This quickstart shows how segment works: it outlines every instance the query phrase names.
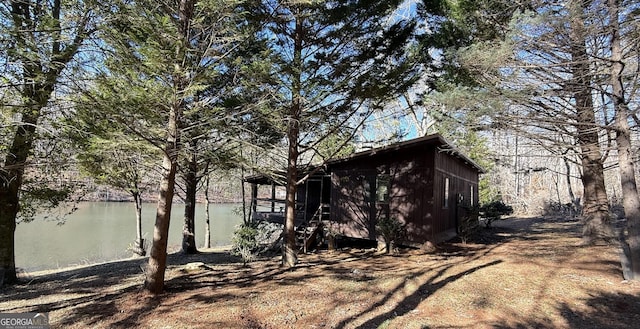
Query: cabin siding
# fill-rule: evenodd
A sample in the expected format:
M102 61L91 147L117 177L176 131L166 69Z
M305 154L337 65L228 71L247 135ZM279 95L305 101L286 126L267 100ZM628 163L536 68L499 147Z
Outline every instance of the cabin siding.
M408 242L419 243L423 242L432 235L434 226L432 212L432 204L430 201L433 196L432 192L433 188L433 180L432 176L433 170L432 164L429 160L432 152L427 148L422 148L409 152L404 152L400 155L394 158L391 164L393 174L392 186L389 201L389 205L391 217L400 221L406 225L407 233L405 240Z
M450 154L445 151L438 151L435 155L436 180L439 184L434 192L436 196L435 201L439 210L438 217L441 218L439 231L455 233L459 225L460 218L466 215L466 211L465 206L478 203L478 195L477 191L479 174L477 170L470 166L461 159ZM446 178L449 178L449 189L447 206L445 207L444 195ZM472 196L471 189L472 187L474 191ZM444 234L449 236L449 233Z
M392 160L382 155L332 166L331 218L341 234L357 238L376 239L375 223L380 219L388 217L397 219L405 224L407 229L406 242L422 243L433 238L438 229L433 212L433 148L423 147L418 149L396 152ZM383 201L379 199L378 183L388 181L388 198Z
M477 192L478 170L454 155L439 150L433 145L422 145L408 149L395 151L392 158L386 154L375 154L369 157L333 165L331 169L332 175L331 218L339 234L355 238L376 239L375 223L380 219L388 217L397 219L406 225L407 233L402 243L419 244L429 241L437 243L455 236L461 216L465 215L464 205L468 204L471 197L477 205ZM388 180L388 200L380 201L376 195L378 183ZM447 201L445 205L445 183L448 179L449 184ZM470 193L473 186L474 194Z
M375 239L375 223L373 220L375 213L372 204L371 186L375 183L375 171L359 169L343 169L333 171L331 175L331 200L330 209L332 230L341 235L355 238L370 239Z

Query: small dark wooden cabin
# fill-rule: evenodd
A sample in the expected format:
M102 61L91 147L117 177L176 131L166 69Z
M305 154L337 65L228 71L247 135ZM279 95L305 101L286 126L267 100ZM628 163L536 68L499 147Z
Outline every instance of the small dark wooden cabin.
M297 213L296 225L304 226L313 221L321 222L334 233L348 237L374 240L378 239L375 228L376 222L382 218L395 218L404 223L407 229L406 239L400 243L411 245L419 245L428 241L437 243L456 236L460 219L464 214L463 205L473 205L478 203L478 181L482 168L457 150L439 134L435 134L354 154L346 158L330 160L322 170L315 169L315 173L299 186L296 205ZM278 198L277 184L260 175L245 180L253 185L253 218L281 222L283 218L283 207L276 204L283 202L284 197ZM271 185L271 198L258 198L257 185ZM260 210L257 205L261 202L268 204Z

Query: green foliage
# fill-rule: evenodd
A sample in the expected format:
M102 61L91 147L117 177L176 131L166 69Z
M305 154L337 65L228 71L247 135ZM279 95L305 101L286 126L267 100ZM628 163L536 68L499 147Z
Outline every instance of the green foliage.
M406 228L404 224L395 218L383 218L378 220L376 224L376 230L383 238L386 244L386 252L391 253L393 248L393 244L397 243L406 233Z
M319 143L318 148L318 152L323 159L331 159L336 158L345 157L355 152L355 147L353 143L345 143L343 142L351 140L351 136L349 134L345 134L335 133L327 136Z
M479 86L477 76L466 66L460 65L460 50L479 43L500 39L504 39L512 16L521 10L520 6L508 1L484 0L480 1L470 0L460 1L426 1L418 7L418 13L429 22L431 32L421 35L420 40L424 49L439 49L441 57L434 61L431 52L423 52L424 61L432 70L441 72L433 83L433 89L440 91L449 89L453 86L466 86L475 87Z
M245 265L255 259L258 253L260 244L259 238L260 234L260 225L256 222L241 223L234 232L232 239L232 254L241 257Z
M480 216L485 219L485 224L486 228L490 228L492 223L496 220L500 220L503 216L512 214L513 210L512 206L506 204L501 200L494 200L494 201L481 205L480 210Z
M148 172L152 170L154 160L160 157L158 150L143 142L132 140L127 135L106 131L102 131L101 136L93 135L78 142L79 146L79 153L77 157L81 172L93 178L100 184L108 185L132 193L139 193L143 180Z
M497 186L491 183L490 177L491 173L489 173L481 176L479 180L478 191L479 189L479 200L480 204L488 203L492 201L499 197L500 193Z
M52 209L57 208L70 199L73 191L72 187L51 188L51 187L35 185L31 188L23 190L20 200L20 209L18 215L18 222L29 222L33 220L37 214L47 211L46 212L45 218L51 218L55 220L61 220L66 213L61 213L58 217ZM69 211L75 210L74 208Z
M392 99L416 81L418 68L407 47L415 25L414 20L398 20L391 24L379 24L383 21L392 22L391 18L400 1L377 0L340 2L304 1L264 3L259 12L264 20L264 31L259 32L270 49L269 54L273 64L265 86L269 86L273 92L272 113L269 118L274 126L286 132L290 121L299 122L300 159L329 158L338 153L344 154L350 152L338 150L343 146L349 147L348 141L364 119L384 102ZM293 102L301 101L299 112L291 111ZM291 28L297 25L302 29L301 33L291 33Z
M215 0L189 1L186 5L195 7L180 9L176 2L160 6L155 1L145 0L135 2L120 0L110 7L110 26L101 32L108 53L103 66L96 69L91 89L77 101L83 124L78 129L90 132L115 143L121 143L123 138L128 141L143 141L160 149L164 146L168 116L172 108L179 111L180 142L179 167L191 166L190 171L196 171L198 177L206 175L206 171L236 166L242 162L239 149L249 144L271 144L280 139L281 135L274 133L263 114L268 113L269 97L264 96L266 87L258 84L269 78L270 67L265 58L269 58L262 43L251 39L254 27L247 21L252 9L246 2L234 0ZM113 131L116 125L120 135L105 136L102 131ZM189 22L180 22L181 16Z

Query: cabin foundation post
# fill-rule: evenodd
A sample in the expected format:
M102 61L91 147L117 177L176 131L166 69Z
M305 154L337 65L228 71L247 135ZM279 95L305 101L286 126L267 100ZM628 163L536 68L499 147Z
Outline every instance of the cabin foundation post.
M271 185L271 211L272 213L275 212L275 205L276 191L276 187L275 183L272 182Z
M257 213L257 204L258 188L256 183L252 183L251 186L251 205L250 209L251 209L249 219L252 223Z

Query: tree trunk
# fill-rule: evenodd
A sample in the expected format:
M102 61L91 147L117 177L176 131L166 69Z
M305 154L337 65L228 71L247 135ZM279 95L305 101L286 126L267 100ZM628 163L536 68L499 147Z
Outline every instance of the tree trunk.
M178 133L177 114L182 109L182 104L178 104L170 109L167 131L168 135L163 157L162 172L156 218L154 226L153 244L150 253L149 261L146 270L146 276L144 284L145 289L154 294L158 294L162 292L164 287L164 278L166 266L168 235L174 190L177 165L178 143Z
M295 208L297 187L296 183L297 177L297 142L296 145L289 144L289 157L287 172L286 203L285 204L285 225L284 240L282 253L282 265L286 267L294 267L297 263L295 228L295 218L296 212ZM289 135L289 141L291 144L292 135ZM292 132L290 127L289 134L293 133ZM295 158L290 157L295 154Z
M571 180L571 165L568 158L564 155L563 159L565 167L566 172L565 173L565 179L566 181L568 194L571 202L571 212L573 216L579 215L580 202L578 197L577 199L572 187Z
M140 256L146 256L146 249L144 244L144 240L142 236L142 195L138 192L133 192L132 194L134 199L136 214L136 239L134 244L134 248L133 252Z
M24 170L27 158L32 148L35 132L35 126L40 111L33 110L32 115L23 115L23 124L17 130L10 148L5 159L4 166L0 172L0 269L2 276L0 279L0 283L7 284L15 283L17 279L15 265L15 237L16 221L19 210L19 191L22 185Z
M205 193L205 235L204 248L211 248L210 217L210 213L209 209L210 205L209 192L209 187L210 179L208 174L206 177L204 195Z
M247 224L248 223L250 222L249 218L247 215L246 198L246 194L245 171L243 166L241 169L241 189L242 205L243 223ZM253 198L250 202L251 205L253 204ZM250 215L251 213L251 206L250 208L249 213ZM242 151L240 151L241 153L241 158L242 156Z
M25 167L27 159L32 151L34 141L36 137L36 126L42 110L53 90L53 85L44 85L36 84L29 86L25 86L25 95L27 103L22 113L21 124L17 129L10 147L5 158L4 167L0 169L0 284L11 284L17 282L17 278L15 266L15 237L16 221L19 210L20 190L22 186ZM31 72L32 75L38 72Z
M179 130L181 126L182 115L185 107L185 101L182 97L189 84L180 60L185 56L185 48L189 41L188 35L194 7L194 1L186 0L180 0L178 14L179 26L183 43L178 42L175 46L175 54L173 85L175 101L169 109L167 128L167 136L163 159L162 174L154 232L153 243L146 272L146 277L144 285L145 289L152 293L157 294L162 293L164 286L164 277L166 266L168 234L175 184L178 155L180 151Z
M625 279L640 280L640 203L635 176L635 169L632 155L633 153L629 123L630 112L626 104L622 79L624 67L622 60L622 51L619 30L619 0L608 0L610 15L611 39L611 72L610 76L612 88L612 96L615 113L615 126L621 184L622 190L623 207L627 225L627 236L622 235L623 255L626 259L622 260L623 267L627 264L628 268L624 269Z
M282 252L282 265L286 267L294 267L297 263L295 228L297 181L298 142L300 131L300 120L302 104L301 85L302 50L303 28L301 10L296 8L296 16L294 42L294 52L293 65L296 70L293 74L292 97L292 103L287 123L288 153L287 178L285 211L285 223L284 240Z
M599 143L597 123L595 117L593 106L589 56L586 49L586 35L584 23L585 19L583 13L585 4L579 0L574 0L569 2L570 17L571 65L572 80L569 86L575 100L578 137L577 138L581 153L581 160L583 168L582 180L584 188L583 233L583 244L590 245L601 239L608 241L614 236L610 223L608 204L604 180L604 172Z
M198 252L195 239L195 215L196 197L198 180L197 173L197 162L195 150L196 145L196 141L190 141L190 151L191 155L186 168L187 172L185 176L185 203L182 245L182 252L186 254L194 254Z
M0 264L0 288L4 284L11 284L16 282L17 278L15 266L15 239L16 219L18 211L18 201L19 203L18 190L19 186L18 182L17 173L10 171L4 172L0 171Z
M61 73L74 56L88 35L86 26L90 22L88 10L79 17L75 29L76 35L68 38L66 43L61 36L61 16L65 19L72 16L61 14L62 2L58 0L45 4L28 1L9 1L5 6L11 11L10 22L2 22L9 25L13 24L12 35L13 48L20 50L9 55L5 62L14 62L22 64L21 91L20 96L24 101L21 112L21 123L18 127L5 156L4 166L0 170L0 286L5 283L13 283L17 281L15 266L15 235L16 221L19 210L20 191L27 159L32 152L36 128L43 108L47 105ZM33 45L34 33L38 33L41 37L50 34L45 46ZM51 28L43 30L38 28L45 19Z

